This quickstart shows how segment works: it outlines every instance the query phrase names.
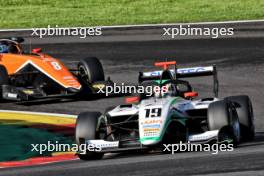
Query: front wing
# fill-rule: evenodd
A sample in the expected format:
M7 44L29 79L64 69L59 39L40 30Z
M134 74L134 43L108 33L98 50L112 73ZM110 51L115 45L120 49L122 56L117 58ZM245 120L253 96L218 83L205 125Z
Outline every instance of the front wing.
M153 147L153 145L149 145L151 146L141 144L139 141L136 141L136 145L130 146L123 146L121 141L116 141L96 140L86 140L86 143L87 145L92 144L96 146L101 148L102 150L97 152L109 153L114 152L121 152L135 150L145 150L149 148L149 147ZM219 130L213 130L211 131L207 131L203 133L196 134L192 134L188 136L188 141L191 143L200 143L202 144L214 142L212 143L220 143L223 141L219 141L219 136L218 138L219 132Z

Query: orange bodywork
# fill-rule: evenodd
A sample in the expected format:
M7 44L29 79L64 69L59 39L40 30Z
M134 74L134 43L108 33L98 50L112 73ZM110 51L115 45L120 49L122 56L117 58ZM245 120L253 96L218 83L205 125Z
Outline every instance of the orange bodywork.
M20 53L16 54L6 53L2 53L4 54L0 54L0 64L3 65L7 69L8 75L14 75L20 71L22 69L29 64L33 66L38 70L65 88L70 88L81 89L81 85L73 74L66 68L62 62L48 55L42 53L33 55L31 54L22 54Z

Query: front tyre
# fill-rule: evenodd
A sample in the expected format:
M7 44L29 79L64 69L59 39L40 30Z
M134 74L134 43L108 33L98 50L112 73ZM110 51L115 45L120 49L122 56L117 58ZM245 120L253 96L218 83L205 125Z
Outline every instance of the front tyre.
M240 141L240 130L239 121L235 108L230 102L226 100L221 100L223 101L217 101L210 104L208 108L208 117L207 115L208 126L209 130L219 130L219 134L218 139L219 137L219 142L232 140L234 145L236 146Z
M239 120L240 124L241 131L241 135L244 140L248 140L249 141L254 139L255 135L254 117L252 105L250 98L246 95L241 95L239 96L235 96L227 97L226 99L234 103L235 105Z
M82 82L83 83L87 86L90 86L92 83L100 81L105 81L105 77L102 65L100 61L95 57L87 57L89 58L82 59L78 64L78 66L79 76Z
M2 88L3 85L8 85L9 81L8 73L5 67L6 66L0 65L0 101L3 97Z
M84 112L80 114L77 119L75 131L75 139L78 146L83 145L81 144L86 144L85 140L92 140L99 139L99 135L98 128L97 128L99 124L99 118L101 115L101 113L99 112ZM81 160L91 160L100 159L103 157L104 153L100 153L96 152L86 151L86 153L84 154L79 153L78 155Z

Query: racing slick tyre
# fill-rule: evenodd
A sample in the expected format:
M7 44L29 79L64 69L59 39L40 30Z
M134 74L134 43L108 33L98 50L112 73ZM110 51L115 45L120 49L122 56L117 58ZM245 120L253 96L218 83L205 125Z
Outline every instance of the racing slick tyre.
M7 85L8 83L8 73L6 69L3 65L0 65L0 101L3 97L2 96L2 85Z
M247 140L249 141L254 139L255 135L254 117L252 105L250 98L246 95L242 95L238 96L233 96L227 97L227 99L235 104L236 109L238 116L240 124L241 134L242 139Z
M89 85L95 82L102 81L106 80L105 79L103 68L101 62L95 57L90 57L85 59L84 59L79 62L78 67L79 74L83 82L87 85Z
M91 140L98 139L99 137L99 135L97 129L99 117L101 116L101 113L99 112L83 112L78 116L75 129L75 139L78 146L79 146L82 144L86 144L85 141L87 140ZM86 153L84 154L78 153L79 158L82 160L91 160L100 159L103 157L104 153L99 153L90 151L86 151Z
M221 100L223 101L217 101L210 104L208 108L208 112L207 117L209 130L220 130L219 132L218 141L220 142L224 141L228 141L231 139L235 147L239 143L240 139L240 131L239 120L235 109L230 102L226 100Z

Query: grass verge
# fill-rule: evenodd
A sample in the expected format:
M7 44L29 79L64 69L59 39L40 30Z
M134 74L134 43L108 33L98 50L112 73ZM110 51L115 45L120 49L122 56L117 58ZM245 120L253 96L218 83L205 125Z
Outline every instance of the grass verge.
M22 28L43 27L59 25L60 27L75 26L90 26L113 25L136 24L149 24L162 23L185 22L216 21L232 20L263 19L264 17L264 0L234 0L236 1L224 0L219 1L213 0L129 0L88 0L67 0L69 1L61 0L7 0L0 0L0 28Z

